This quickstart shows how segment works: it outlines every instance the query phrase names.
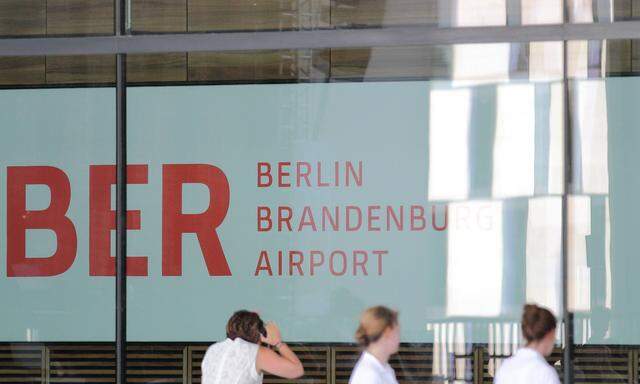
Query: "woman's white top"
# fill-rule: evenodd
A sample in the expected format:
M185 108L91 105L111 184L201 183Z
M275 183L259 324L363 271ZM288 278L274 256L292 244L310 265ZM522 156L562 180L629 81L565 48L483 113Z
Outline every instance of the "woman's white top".
M202 384L258 384L262 383L263 373L258 374L256 366L256 362L259 346L256 344L248 342L240 338L236 338L235 340L227 339L212 345L208 348L203 359L201 367L202 373Z
M364 351L362 354L355 367L349 380L349 384L398 384L393 368L388 364L383 364L374 356L368 352Z
M516 352L516 354L503 362L498 371L495 378L495 384L559 384L560 382L556 371L544 358L540 353L530 348L522 348Z

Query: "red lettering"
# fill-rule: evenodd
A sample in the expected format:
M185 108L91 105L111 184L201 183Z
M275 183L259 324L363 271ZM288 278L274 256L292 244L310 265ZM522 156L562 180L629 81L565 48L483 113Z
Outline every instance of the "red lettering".
M296 182L296 186L299 187L301 186L301 178L305 180L308 187L310 187L311 183L309 179L309 176L311 172L311 167L309 163L307 162L298 162L296 165L296 175L297 173ZM303 173L302 168L304 166L306 170Z
M326 222L328 221L334 231L339 231L339 213L338 206L334 207L333 217L328 207L324 206L322 208L322 231L326 231Z
M402 206L399 207L399 219L395 212L392 206L388 206L387 209L387 218L386 225L387 231L390 231L391 225L391 221L393 220L396 226L396 230L402 231L403 229L404 215L404 207Z
M324 253L321 251L314 250L310 251L310 275L313 276L315 275L315 268L321 266L324 262ZM316 260L315 256L319 256L319 261L316 261Z
M63 171L55 167L43 166L9 166L7 172L7 277L14 277L51 276L60 275L69 269L75 260L77 248L77 235L72 221L66 216L71 200L71 189L68 177ZM57 239L57 247L53 255L49 257L28 258L26 254L26 229L48 229L55 232ZM31 211L26 209L26 185L45 185L49 188L51 197L49 207L43 210L35 210Z
M304 257L303 253L299 251L290 251L289 254L289 275L293 276L293 271L294 265L298 271L299 275L302 276L304 275L302 267L302 265ZM297 260L294 261L294 256L298 256Z
M307 206L306 205L303 209L302 217L298 227L298 231L302 231L303 227L306 226L310 226L313 231L317 231L317 229L313 215L311 209L311 207Z
M357 173L351 161L346 161L346 186L350 186L351 177L353 177L356 186L362 186L363 178L363 165L362 161L358 161L358 168Z
M254 275L254 276L258 276L262 270L267 272L269 276L273 275L267 251L264 250L260 252L259 258L256 269Z
M259 162L257 165L257 184L259 188L268 187L272 185L273 179L271 175L271 165L266 162ZM266 178L266 181L262 180Z
M368 255L366 251L362 250L354 250L353 253L353 258L354 262L353 267L353 275L357 277L357 273L358 267L360 267L362 271L364 276L367 276L368 274L366 269L366 265L368 261ZM363 259L362 260L358 260L358 255L362 255Z
M290 176L290 172L288 170L288 166L289 168L291 164L290 162L279 162L278 165L278 186L281 187L291 187L291 183L290 182L286 182L284 181L284 177L286 177ZM285 172L284 168L287 167L286 171Z
M423 207L418 205L412 205L410 210L411 214L411 230L414 231L425 230L426 226L425 212Z
M380 277L383 273L383 269L382 256L387 255L388 253L388 251L384 250L376 250L372 251L373 254L378 256L378 275L380 275Z
M378 211L381 207L377 205L373 206L369 206L368 209L368 230L371 231L380 231L381 229L379 226L377 227L374 226L374 222L379 220L380 218L379 214L374 213L374 211Z
M272 228L271 211L269 207L265 206L257 206L257 228L258 232L266 232L271 230Z
M111 254L111 244L110 237L111 231L116 229L116 212L110 208L111 202L111 186L116 183L116 169L114 165L92 165L90 169L90 197L89 272L90 276L115 276L115 259ZM127 275L134 276L148 276L147 258L143 256L129 256L127 260ZM148 179L148 165L127 165L127 184L146 184ZM141 226L140 210L126 212L127 230L139 230Z
M432 224L433 228L437 231L442 231L446 229L448 225L448 205L444 205L444 217L443 224L440 226L437 225L436 214L437 208L434 204L432 207Z
M226 176L221 169L212 165L204 164L176 164L163 166L163 239L162 271L164 276L180 276L182 272L182 233L196 233L208 271L210 276L232 276L216 229L221 225L227 213L229 206L229 184ZM195 214L183 214L182 209L182 185L189 183L197 183L206 185L209 190L210 201L208 207L203 213Z
M283 206L279 206L278 209L278 231L282 231L283 225L282 226L283 222L287 227L289 231L293 231L292 230L291 220L293 215L293 211L291 207ZM289 214L285 216L285 212Z
M321 164L322 164L319 160L317 163L317 186L320 187L326 187L330 185L328 182L323 182L322 179L322 168Z
M362 213L359 207L355 206L347 206L345 210L346 222L346 230L349 231L356 231L360 229L362 225ZM351 212L355 212L357 215L356 214L357 219L357 223L355 226L351 224Z
M335 276L341 276L345 274L347 269L347 263L346 256L345 252L338 250L331 252L330 259L330 272ZM334 268L335 264L334 259L336 255L340 255L342 258L342 270L338 271Z

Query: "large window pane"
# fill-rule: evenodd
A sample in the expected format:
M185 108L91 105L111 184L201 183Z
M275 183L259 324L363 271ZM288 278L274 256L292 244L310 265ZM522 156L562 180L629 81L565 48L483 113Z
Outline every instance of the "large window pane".
M178 86L150 87L131 82L128 91L128 156L130 177L128 208L141 220L128 234L130 265L136 264L128 283L129 342L185 342L198 348L190 350L195 379L200 379L199 363L207 344L224 338L225 323L234 310L248 308L281 323L286 339L302 351L307 372L341 382L347 380L359 351L352 339L358 315L366 306L382 303L400 309L405 345L392 362L403 381L455 380L472 383L486 361L489 381L497 366L520 346L519 318L523 302L534 301L561 315L561 196L563 189L563 97L561 76L554 67L563 51L533 51L526 45L490 44L478 45L342 49L284 52L188 53L187 82ZM536 55L535 68L516 57ZM482 65L468 66L469 60L483 60ZM288 70L274 63L292 63ZM154 59L141 54L140 62ZM202 81L192 84L196 72Z
M44 87L48 85L81 82L96 82L115 73L107 71L93 58L80 56L71 58L59 57L39 58L0 58L4 65L0 81L6 88L0 90L0 242L0 305L3 309L0 318L0 381L36 383L51 382L114 382L115 284L110 229L114 224L111 188L115 181L115 89L111 87ZM20 62L32 64L21 69ZM14 86L31 88L14 90Z

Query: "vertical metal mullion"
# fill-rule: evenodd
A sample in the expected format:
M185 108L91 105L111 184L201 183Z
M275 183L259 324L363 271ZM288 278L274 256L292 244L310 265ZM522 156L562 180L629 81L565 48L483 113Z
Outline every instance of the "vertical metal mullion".
M126 261L126 203L127 193L126 182L127 178L126 165L126 79L126 54L117 54L116 59L116 384L127 384L126 343L127 339L126 326L127 309L126 302L126 278L127 274ZM115 36L121 36L126 34L126 26L127 14L126 9L128 0L114 0L114 22Z
M41 383L44 384L49 384L49 376L50 378L49 369L50 360L49 357L49 353L48 348L46 344L43 344L41 348Z
M573 168L572 117L570 83L569 79L568 66L569 55L568 48L569 40L563 40L563 77L564 93L563 97L564 113L564 180L562 200L562 271L563 321L564 326L563 339L564 344L563 355L563 382L566 384L573 382L573 349L574 345L573 334L574 332L573 315L570 311L569 304L569 265L568 258L569 220L570 216L569 211L569 196L573 191ZM567 0L563 0L564 22L567 25L570 21L569 5Z
M326 353L326 366L325 379L327 384L332 384L331 377L332 362L331 355L331 347L326 347L325 351Z
M116 60L116 114L117 118L116 125L116 251L116 378L116 384L126 384L126 316L127 312L126 303L126 178L126 87L125 83L126 55L118 54Z

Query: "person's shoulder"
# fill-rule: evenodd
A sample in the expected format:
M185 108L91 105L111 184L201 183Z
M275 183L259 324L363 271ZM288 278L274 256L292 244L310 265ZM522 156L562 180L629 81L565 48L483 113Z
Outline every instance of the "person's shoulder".
M224 341L220 341L222 342L217 342L208 346L203 357L202 364L203 368L209 365L215 358L215 357L224 346Z
M349 384L376 384L380 383L380 374L370 363L363 355L359 360L356 365L349 380Z
M245 354L256 357L260 349L260 344L250 342L238 337L232 341L234 350L240 353Z
M349 381L349 384L379 384L380 380L379 374L365 365L360 365L355 368L353 372Z
M540 369L538 370L540 377L540 382L547 384L558 384L560 383L559 379L558 374L555 368L549 364L545 362L545 363L540 365Z
M503 360L500 365L498 371L498 372L503 371L507 371L518 365L519 360L517 356L514 355Z
M212 344L206 349L208 350L222 348L227 345L228 345L231 340L229 339L226 339L219 341Z
M511 370L511 366L512 366L514 362L514 358L510 357L502 361L496 372L494 380L494 383L498 384L502 384L505 376L506 375L508 376Z
M212 344L207 347L205 354L205 356L216 352L228 346L230 339L226 339Z
M233 340L233 343L242 347L244 347L253 349L257 349L261 346L259 344L247 341L239 337L237 337L237 338Z

